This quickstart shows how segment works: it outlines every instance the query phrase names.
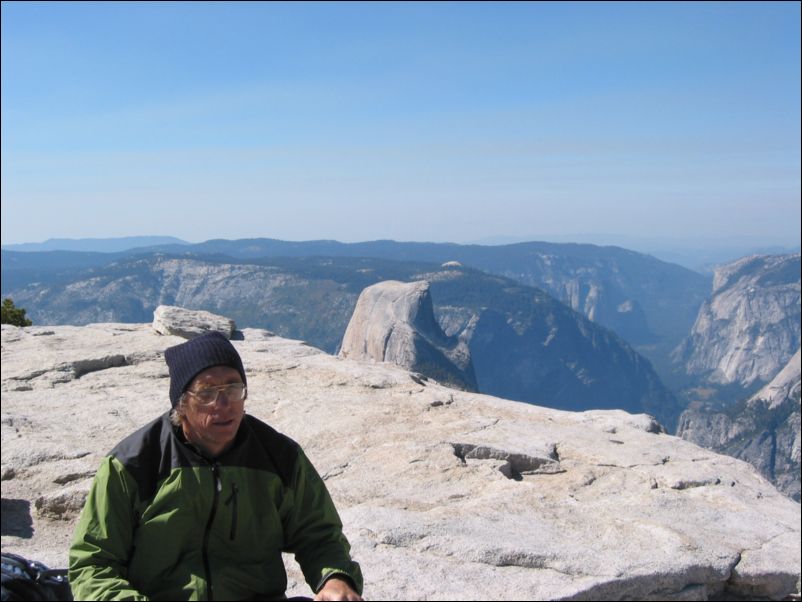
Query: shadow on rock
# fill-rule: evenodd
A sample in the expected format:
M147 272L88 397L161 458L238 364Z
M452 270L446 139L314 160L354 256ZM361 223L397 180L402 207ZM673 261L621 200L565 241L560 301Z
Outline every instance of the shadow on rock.
M25 538L33 538L33 525L30 510L30 502L26 500L2 498L2 536L8 535Z

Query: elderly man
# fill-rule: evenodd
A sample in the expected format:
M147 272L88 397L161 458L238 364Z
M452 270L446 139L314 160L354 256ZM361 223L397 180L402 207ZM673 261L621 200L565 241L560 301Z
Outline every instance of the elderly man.
M173 409L120 442L100 466L78 524L70 552L69 577L76 600L208 600L283 599L287 583L281 552L293 552L318 600L361 600L362 575L358 564L351 560L340 520L325 485L297 443L253 417L245 415L246 377L240 356L228 339L217 333L208 333L166 350L165 358L170 374L170 397Z

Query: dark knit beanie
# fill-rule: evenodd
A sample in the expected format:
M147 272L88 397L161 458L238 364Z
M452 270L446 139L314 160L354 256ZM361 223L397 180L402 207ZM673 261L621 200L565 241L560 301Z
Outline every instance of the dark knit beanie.
M218 332L208 332L179 345L171 347L165 350L164 357L169 369L170 380L170 398L172 406L176 407L182 394L199 373L214 366L228 366L237 370L242 378L242 382L247 385L245 373L241 359L233 345L225 336Z

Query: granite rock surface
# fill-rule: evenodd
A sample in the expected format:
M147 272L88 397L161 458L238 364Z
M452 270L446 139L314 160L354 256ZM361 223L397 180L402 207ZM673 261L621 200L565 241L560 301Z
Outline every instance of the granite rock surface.
M445 387L398 367L333 357L299 341L280 338L264 330L244 329L233 343L243 357L249 384L247 411L300 442L327 484L366 578L366 599L442 599L683 600L736 597L778 599L800 588L800 508L745 462L717 454L666 433L650 416L614 411L563 412ZM167 369L162 350L184 340L176 335L159 335L150 324L106 324L77 327L2 327L2 548L57 566L65 566L72 530L99 460L124 436L169 409ZM309 590L289 556L290 594L309 595Z
M407 283L395 281L385 281L365 288L360 295L351 319L345 332L339 356L345 358L391 363L412 371L416 371L449 385L468 390L477 391L476 379L466 338L457 336L447 337L435 318L428 282L422 281Z

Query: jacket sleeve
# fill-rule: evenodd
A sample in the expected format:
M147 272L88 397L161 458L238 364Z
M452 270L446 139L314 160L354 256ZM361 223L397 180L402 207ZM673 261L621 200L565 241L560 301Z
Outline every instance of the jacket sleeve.
M127 579L127 564L131 552L135 523L135 511L136 485L123 466L111 456L104 459L96 475L75 531L69 555L69 580L75 600L147 600L148 598L137 591Z
M294 554L303 572L305 579L314 592L318 592L328 578L338 574L346 576L353 584L357 592L362 595L363 579L359 564L351 560L349 543L343 533L341 521L323 481L303 452L299 450L291 491L287 512L284 519L285 550Z

